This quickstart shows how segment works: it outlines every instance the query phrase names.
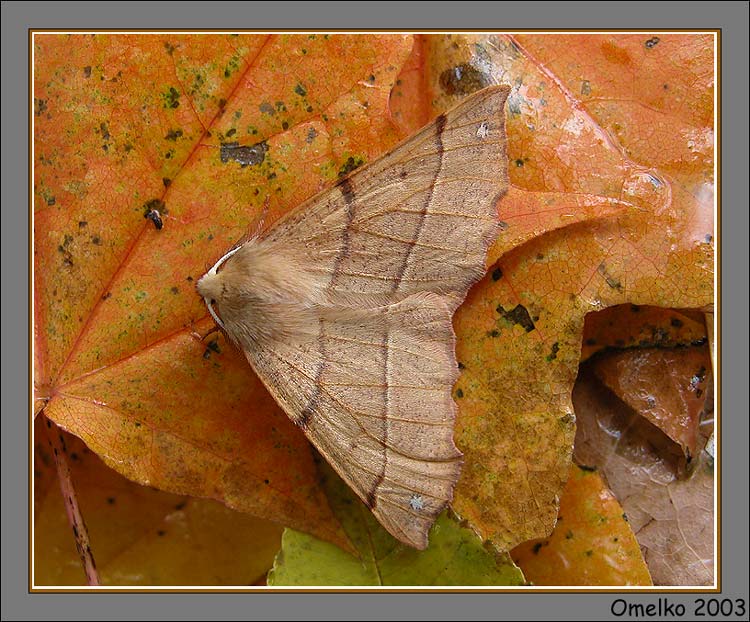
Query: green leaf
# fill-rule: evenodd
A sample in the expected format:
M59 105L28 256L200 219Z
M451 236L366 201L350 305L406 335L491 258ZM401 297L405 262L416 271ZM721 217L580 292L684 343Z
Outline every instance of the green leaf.
M506 553L499 553L484 546L480 538L471 530L462 526L446 512L440 515L430 533L429 546L425 551L418 551L399 542L383 529L367 508L336 475L325 466L324 472L328 473L324 485L332 508L350 540L356 555L309 535L287 528L282 537L282 545L267 580L269 586L309 586L332 585L340 586L415 585L524 585L524 577Z

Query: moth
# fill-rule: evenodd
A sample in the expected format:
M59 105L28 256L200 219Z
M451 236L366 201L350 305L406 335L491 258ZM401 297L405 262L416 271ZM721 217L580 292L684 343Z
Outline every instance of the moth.
M508 186L504 106L510 88L496 85L473 94L377 160L357 170L279 219L267 230L231 248L196 284L217 324L244 353L251 366L285 412L395 538L415 548L425 549L433 520L451 500L463 459L452 438L456 412L451 390L458 376L452 316L472 285L484 275L486 250L498 233L497 203Z

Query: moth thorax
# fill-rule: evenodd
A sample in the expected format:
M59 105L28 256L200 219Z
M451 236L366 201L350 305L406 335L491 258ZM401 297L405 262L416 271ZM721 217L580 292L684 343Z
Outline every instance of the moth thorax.
M210 273L203 276L198 282L196 287L200 295L209 300L215 300L219 299L223 291L223 285L222 280L218 274L210 274Z

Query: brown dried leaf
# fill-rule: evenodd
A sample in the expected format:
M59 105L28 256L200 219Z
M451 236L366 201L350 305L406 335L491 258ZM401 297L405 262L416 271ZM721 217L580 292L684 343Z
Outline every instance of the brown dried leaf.
M579 463L597 466L623 507L642 549L655 585L711 585L714 580L714 539L713 460L704 452L698 455L693 472L685 473L681 468L682 453L677 445L651 423L614 398L610 392L599 385L590 370L585 369L573 392L578 425L574 457Z
M700 440L699 429L706 396L707 385L711 382L709 348L705 346L671 349L642 349L608 354L592 361L592 367L598 378L624 402L659 428L682 447L688 461L699 452Z

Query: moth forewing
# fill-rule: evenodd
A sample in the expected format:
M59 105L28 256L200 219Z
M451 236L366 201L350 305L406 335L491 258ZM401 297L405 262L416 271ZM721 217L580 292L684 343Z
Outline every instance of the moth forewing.
M227 333L244 350L246 357L275 399L390 533L406 544L423 549L435 518L451 500L463 459L452 438L456 407L451 394L458 373L451 317L473 283L483 276L486 251L498 232L497 202L507 188L507 163L503 108L510 88L498 85L476 93L377 160L360 169L279 219L269 230L246 243L198 286L210 294Z

